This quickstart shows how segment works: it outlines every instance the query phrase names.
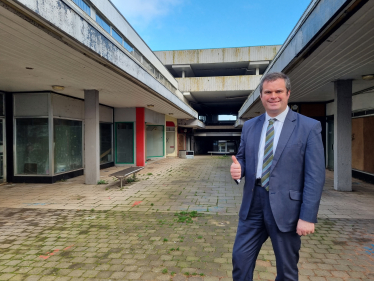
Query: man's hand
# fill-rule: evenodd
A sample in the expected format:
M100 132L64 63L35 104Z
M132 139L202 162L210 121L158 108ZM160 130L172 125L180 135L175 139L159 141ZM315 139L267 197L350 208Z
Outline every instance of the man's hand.
M232 164L230 170L231 175L234 180L242 179L241 178L241 166L239 162L238 161L235 156L232 156L233 163Z
M297 234L301 236L306 235L313 233L314 233L315 228L315 224L299 219L297 226L297 231L296 229Z

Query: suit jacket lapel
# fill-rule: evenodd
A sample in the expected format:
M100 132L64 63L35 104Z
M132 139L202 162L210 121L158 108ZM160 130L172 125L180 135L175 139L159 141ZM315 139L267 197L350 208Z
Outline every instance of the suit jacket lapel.
M296 115L290 108L287 114L278 142L276 149L275 156L274 154L272 165L270 172L271 173L276 165L285 147L288 142L291 135L296 125Z
M260 115L255 125L254 130L253 144L254 148L253 151L255 155L255 171L257 171L258 160L258 156L260 141L263 125L263 124L265 120L265 114L261 114L263 115Z

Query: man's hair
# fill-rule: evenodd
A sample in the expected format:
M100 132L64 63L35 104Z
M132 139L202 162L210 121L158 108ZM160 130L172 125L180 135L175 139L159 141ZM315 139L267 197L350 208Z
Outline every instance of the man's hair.
M272 72L274 73L269 73L264 76L263 77L260 83L260 94L262 94L264 81L265 82L272 82L278 79L282 79L284 80L287 92L287 93L290 92L291 88L291 84L290 80L288 76L281 72Z

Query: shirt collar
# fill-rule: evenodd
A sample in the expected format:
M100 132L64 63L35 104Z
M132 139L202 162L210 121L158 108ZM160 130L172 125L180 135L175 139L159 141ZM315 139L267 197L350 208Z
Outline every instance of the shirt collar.
M266 121L267 124L270 118L271 119L275 118L276 120L281 122L284 123L284 121L288 113L289 109L288 105L285 110L281 113L275 117L270 117L267 113L266 111Z

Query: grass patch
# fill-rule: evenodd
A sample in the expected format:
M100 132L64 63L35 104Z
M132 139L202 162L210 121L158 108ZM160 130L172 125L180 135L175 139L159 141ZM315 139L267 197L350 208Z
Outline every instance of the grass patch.
M195 218L199 216L202 216L202 214L200 214L196 211L187 212L183 211L182 212L176 213L173 215L178 217L174 220L177 222L184 223L193 223L192 217L193 218Z
M107 184L109 183L105 180L100 180L96 183L99 185Z

